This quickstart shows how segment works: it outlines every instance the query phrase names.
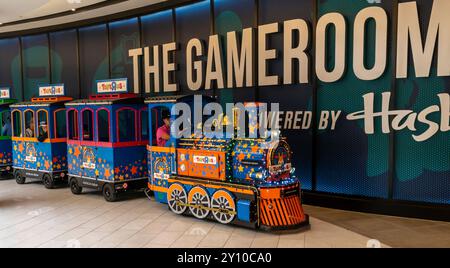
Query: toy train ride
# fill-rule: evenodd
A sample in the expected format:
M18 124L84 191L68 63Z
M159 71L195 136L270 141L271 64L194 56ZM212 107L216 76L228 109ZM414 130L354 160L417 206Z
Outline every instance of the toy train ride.
M221 139L202 137L171 139L167 141L169 145L161 146L153 141L151 134L148 149L149 177L149 187L154 193L156 201L167 203L171 211L177 214L191 215L199 219L211 219L223 224L232 224L255 228L270 230L295 229L309 225L309 218L303 211L301 203L301 193L299 180L293 176L291 162L291 149L284 138L273 142L268 138L258 138L254 139L246 138L225 138ZM151 128L159 127L157 118L163 109L170 111L175 103L185 103L193 105L192 96L177 98L151 98L147 99L150 123Z
M85 100L77 100L66 103L68 128L68 161L69 185L73 194L80 194L83 187L93 188L103 192L104 198L108 201L116 201L118 193L129 190L145 189L147 180L147 167L146 146L148 142L148 115L147 108L141 99L135 94L127 93L127 79L115 79L117 80L101 81L97 83L97 94Z
M4 176L11 172L13 162L12 158L11 133L11 116L10 105L16 102L16 100L11 98L10 88L0 88L0 119L1 123L0 144L0 173Z
M46 188L53 188L56 183L64 183L67 179L67 156L65 110L64 103L73 99L64 95L64 85L59 84L57 85L47 85L39 87L39 97L32 98L31 101L18 103L11 105L12 129L13 165L14 171L14 177L17 183L21 184L25 183L26 179L35 179L42 180Z
M35 98L30 102L12 104L14 173L17 183L24 183L25 177L42 178L46 187L51 188L54 180L67 178L71 191L79 195L84 187L100 190L107 201L115 201L121 192L143 189L152 193L156 201L166 204L173 213L216 221L222 224L231 224L272 231L297 229L309 226L309 217L302 209L300 181L293 174L291 161L292 151L284 137L272 142L269 138L209 138L205 136L194 136L176 139L171 135L162 141L157 133L162 129L175 131L172 122L177 118L169 112L177 102L187 103L191 107L197 105L194 96L154 97L143 100L137 95L128 92L126 79L103 80L97 83L97 94L85 100L73 100L60 96ZM51 130L47 139L24 137L21 132L26 128L29 121L38 126L32 119L48 124ZM203 104L212 102L213 98L202 96ZM39 92L55 91L53 87L46 87ZM63 124L66 128L64 132L57 129ZM61 117L62 111L67 116Z

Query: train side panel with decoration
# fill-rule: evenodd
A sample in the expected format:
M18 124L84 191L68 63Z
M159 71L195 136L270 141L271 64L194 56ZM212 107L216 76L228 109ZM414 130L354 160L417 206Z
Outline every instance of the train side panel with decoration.
M13 160L14 176L18 184L23 184L28 179L34 179L43 180L45 188L53 188L57 182L63 183L66 181L67 165L66 124L66 120L64 103L73 99L64 95L64 85L59 84L57 85L47 85L39 87L39 97L33 98L28 102L22 102L11 105Z
M272 231L291 229L297 229L309 226L309 217L303 211L301 200L301 190L299 181L293 174L291 163L291 150L285 139L281 138L276 141L272 141L268 138L240 138L242 139L196 137L175 139L171 137L165 146L159 146L154 142L155 136L155 128L160 127L161 121L157 120L162 109L170 110L176 102L189 102L189 97L171 99L167 98L147 98L151 130L150 143L148 147L149 171L149 189L153 191L156 200L162 203L167 203L171 211L177 214L190 215L199 219L209 219L224 224L233 224L253 228L259 228Z
M12 166L13 162L12 157L12 144L11 137L12 133L11 120L11 116L10 105L16 103L16 100L11 98L10 92L10 88L0 88L0 119L1 123L0 144L0 174L4 176L8 174L12 171Z
M126 79L103 80L97 83L97 94L85 100L76 100L65 104L67 108L68 156L69 183L72 193L80 194L83 188L92 188L102 192L104 197L107 201L115 201L119 193L127 191L145 189L147 180L147 161L146 146L148 142L148 114L146 106L137 94L128 93Z

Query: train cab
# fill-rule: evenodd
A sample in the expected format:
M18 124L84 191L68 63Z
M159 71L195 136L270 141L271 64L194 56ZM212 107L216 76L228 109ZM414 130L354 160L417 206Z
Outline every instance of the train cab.
M91 188L102 192L105 199L110 202L115 201L118 197L119 193L134 190L142 190L146 188L147 174L147 162L146 147L149 138L148 115L147 108L139 95L128 92L126 79L97 81L97 94L91 96L87 99L77 100L66 103L67 113L67 128L68 138L67 145L68 155L69 185L73 194L80 194L84 188Z
M28 179L37 179L43 181L45 187L49 189L54 187L56 183L64 183L66 180L67 169L66 120L64 103L73 99L64 95L64 84L58 84L56 85L47 85L39 87L39 97L32 98L30 101L17 103L11 105L13 159L14 176L18 184L23 184Z
M186 96L173 96L151 97L146 99L145 102L148 106L149 118L149 128L150 132L149 143L147 147L148 155L149 189L151 189L157 202L167 203L167 198L166 189L168 186L168 179L170 175L175 174L177 165L176 150L181 139L178 139L170 132L175 131L173 123L176 118L171 111L176 103L183 103L187 105L192 113L194 110L195 101L202 103L199 105L202 107L216 100L208 96L202 96L197 99L193 96L189 95ZM189 122L191 129L195 129L193 122Z
M0 119L1 123L0 144L0 175L2 175L1 179L2 178L12 171L12 144L11 137L12 133L11 122L11 116L10 105L16 103L17 101L11 98L10 92L10 88L0 88Z

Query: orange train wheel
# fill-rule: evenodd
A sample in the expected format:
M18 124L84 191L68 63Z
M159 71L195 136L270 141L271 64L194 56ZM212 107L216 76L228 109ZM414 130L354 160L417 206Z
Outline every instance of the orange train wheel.
M224 190L218 190L213 194L211 202L211 207L213 211L213 215L215 219L219 222L223 224L227 224L234 220L236 213L236 207L234 199L230 193Z
M197 186L192 188L189 192L188 197L189 207L190 211L196 218L203 219L207 217L210 211L210 198L207 191L202 187L201 186Z
M169 188L167 194L168 201L168 205L172 212L179 215L184 213L186 211L187 207L187 196L186 192L184 188L181 184L177 183L173 183Z

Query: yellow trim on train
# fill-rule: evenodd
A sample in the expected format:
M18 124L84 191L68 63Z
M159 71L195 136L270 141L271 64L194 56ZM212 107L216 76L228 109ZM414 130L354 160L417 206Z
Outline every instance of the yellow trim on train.
M151 185L149 188L151 190L157 192L167 193L168 189L169 188L164 187Z
M37 138L33 137L11 137L12 141L16 141L31 142L38 142ZM42 142L45 143L52 143L65 142L68 140L65 138L56 138L52 139L46 139Z
M178 177L179 178L169 178L168 181L169 183L176 182L181 182L188 185L194 186L199 185L203 185L204 187L216 189L225 189L231 192L235 193L248 194L250 195L255 194L255 191L248 189L240 189L237 187L230 186L226 186L222 184L211 184L206 181L199 180L193 181L186 180Z
M194 186L201 185L208 188L217 189L225 189L231 192L236 193L246 194L250 195L255 194L255 190L245 189L240 189L236 187L222 185L216 184L209 184L208 182L200 180L194 181L190 181L179 178L171 179L170 177L168 180L169 183L178 182L180 182L184 184ZM168 189L168 188L149 184L149 189L153 191L167 193Z
M174 153L176 152L176 148L174 147L166 147L152 146L148 146L147 144L147 150L154 152L159 152Z

